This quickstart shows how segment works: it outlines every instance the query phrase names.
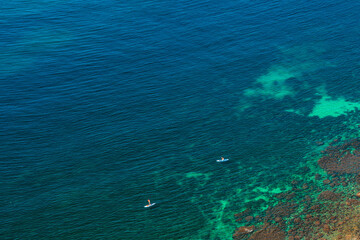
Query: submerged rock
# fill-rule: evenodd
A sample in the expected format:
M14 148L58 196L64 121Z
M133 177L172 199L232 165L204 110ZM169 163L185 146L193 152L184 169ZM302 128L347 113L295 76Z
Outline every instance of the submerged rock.
M233 235L233 239L237 240L239 239L243 239L244 236L249 234L253 232L255 228L254 224L253 226L244 226L237 228L234 234Z
M354 173L358 173L360 169L360 156L354 153L360 150L360 140L354 139L341 145L333 146L329 146L324 152L324 156L318 160L318 165L329 173L348 173L346 174Z
M318 200L324 200L335 201L341 198L341 194L330 191L326 190L328 191L325 191L321 192L319 196L318 195Z
M285 232L275 226L267 226L269 227L265 227L254 233L249 239L250 240L263 240L267 239L276 240L285 240L286 236Z

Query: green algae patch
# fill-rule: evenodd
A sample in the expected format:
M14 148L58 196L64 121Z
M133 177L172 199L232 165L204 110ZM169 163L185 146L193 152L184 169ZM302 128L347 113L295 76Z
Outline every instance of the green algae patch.
M267 73L257 78L256 82L262 86L258 88L252 88L245 90L244 95L248 97L254 97L263 96L276 99L282 99L286 96L292 96L295 94L294 90L290 87L285 84L286 80L293 77L296 77L296 74L293 73L285 68L280 66L276 66L269 69Z
M261 195L257 195L259 196L253 197L254 198L249 197L243 200L245 204L246 203L251 202L255 202L261 200L263 200L265 202L269 202L270 200L271 199L267 196Z
M289 109L285 110L285 112L294 113L298 115L303 115L301 116L305 115L299 110L293 109Z
M227 215L226 209L230 204L229 200L219 200L213 208L211 213L208 213L208 210L201 210L202 215L206 219L206 223L207 227L200 230L197 235L188 239L199 239L220 240L224 240L231 239L233 230L235 226L231 223L233 219L233 213Z
M308 116L311 117L318 116L316 117L322 118L330 116L333 117L337 117L341 115L343 115L349 112L356 110L356 108L360 108L360 103L347 101L346 99L342 97L334 99L326 95L321 98L321 99L317 101L315 106L312 111Z
M271 188L256 187L253 191L257 192L273 194L276 194L290 190L291 190L291 187L289 186L285 186L284 185L285 189L282 189L278 187L279 188L273 188L269 189Z
M185 177L188 178L194 178L199 179L197 178L202 178L207 181L209 180L211 175L213 174L211 173L203 173L193 172L189 172L185 174Z
M193 172L189 172L184 174L184 178L183 176L182 179L178 180L177 183L179 186L183 186L185 184L190 184L191 182L197 184L196 186L199 187L203 187L209 181L211 176L212 176L212 173L207 173Z
M236 107L234 108L236 109L238 113L242 113L249 109L250 108L254 106L246 100L245 99L241 99L239 102L239 105ZM251 90L249 89L245 90L247 91Z
M308 45L306 46L286 47L286 46L278 48L281 53L279 62L269 67L267 71L256 79L253 87L249 88L244 91L244 96L249 97L264 97L269 99L282 100L287 96L291 97L295 96L299 92L299 88L303 88L307 89L310 88L309 83L304 79L302 79L302 86L293 87L288 80L294 78L300 79L306 73L314 72L320 69L334 66L321 58L322 53L326 51L322 46Z

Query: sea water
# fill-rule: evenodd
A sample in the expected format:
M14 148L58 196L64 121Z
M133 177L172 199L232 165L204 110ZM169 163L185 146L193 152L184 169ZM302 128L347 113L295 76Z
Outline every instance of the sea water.
M360 107L359 77L360 4L352 1L215 1L118 1L106 0L36 1L14 0L1 3L0 33L1 37L0 72L0 160L0 238L5 239L230 239L237 225L233 216L255 202L259 211L273 204L273 195L290 189L290 181L304 165L314 169L316 159L309 157L309 152L321 150L314 142L329 140L346 133L358 136L356 112ZM156 203L156 208L144 209L148 199ZM231 160L221 165L215 161L222 156Z

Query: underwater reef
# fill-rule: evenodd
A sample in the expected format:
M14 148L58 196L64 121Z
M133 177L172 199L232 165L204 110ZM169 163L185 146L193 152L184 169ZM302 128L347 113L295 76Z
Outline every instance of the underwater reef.
M320 141L313 143L315 145L324 147L317 154L313 154L314 161L314 166L304 166L298 171L299 177L290 180L291 190L273 194L274 204L267 206L265 210L259 207L259 203L255 202L251 204L244 210L234 215L235 220L240 226L236 228L232 239L239 240L245 239L252 240L262 240L266 239L279 240L298 240L302 239L307 240L360 240L360 140L356 138L348 140L342 140L340 136L327 144Z

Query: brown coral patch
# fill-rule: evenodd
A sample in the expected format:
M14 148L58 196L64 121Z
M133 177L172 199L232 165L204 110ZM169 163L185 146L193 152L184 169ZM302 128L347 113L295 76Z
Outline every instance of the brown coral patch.
M276 240L285 240L286 236L285 232L275 226L266 226L261 229L253 234L249 239L250 240L263 240L267 239Z
M298 205L293 203L285 202L286 203L282 202L278 204L271 208L268 208L267 212L266 210L267 216L275 218L278 217L286 217L290 215L295 212L295 210Z
M360 141L355 139L341 145L335 146L329 146L324 152L324 156L318 160L318 165L329 173L358 173L360 169L360 155L356 154L360 149Z
M242 221L244 216L250 215L249 214L253 211L249 208L248 208L243 211L239 213L235 214L234 215L235 218L237 218L236 222L237 221Z
M346 205L351 206L356 206L360 205L360 200L356 199L352 199L348 198L346 201Z
M330 180L328 179L324 179L323 182L323 184L330 184Z
M247 235L253 232L255 228L255 226L244 226L237 228L234 234L233 235L233 239L236 240L244 239L246 236Z
M323 193L322 191L318 197L318 200L322 200L322 201L324 200L335 201L339 199L340 199L341 195L341 194L330 191L323 191Z
M360 184L360 174L358 174L355 178L356 183L359 184Z

